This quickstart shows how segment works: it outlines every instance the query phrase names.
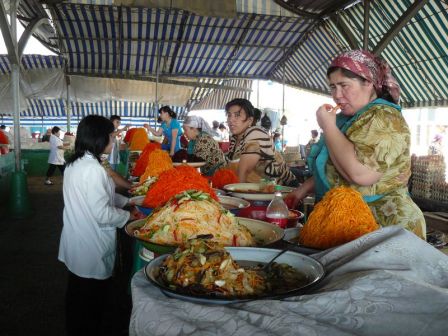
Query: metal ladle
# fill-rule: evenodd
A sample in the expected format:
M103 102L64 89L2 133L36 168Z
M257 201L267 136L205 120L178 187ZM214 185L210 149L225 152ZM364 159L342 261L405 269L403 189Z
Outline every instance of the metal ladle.
M261 271L265 272L267 273L270 269L274 261L280 256L286 252L290 250L287 249L284 249L277 254L266 264L262 267Z

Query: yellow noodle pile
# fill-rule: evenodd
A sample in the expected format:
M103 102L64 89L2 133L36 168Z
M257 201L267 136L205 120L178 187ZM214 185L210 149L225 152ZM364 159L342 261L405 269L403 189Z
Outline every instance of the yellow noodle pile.
M348 187L338 187L332 189L326 193L322 200L315 206L308 220L301 230L299 241L302 245L320 249L325 249L346 243L358 238L367 233L377 230L379 227L370 209L363 199L359 192Z
M144 174L141 176L140 181L145 181L149 177L157 177L163 172L172 168L173 168L171 157L169 155L166 151L159 149L155 149L149 154L148 159L148 163Z
M130 141L129 150L135 151L136 150L140 150L142 151L149 142L148 136L145 129L143 128L137 128L133 133L132 137Z

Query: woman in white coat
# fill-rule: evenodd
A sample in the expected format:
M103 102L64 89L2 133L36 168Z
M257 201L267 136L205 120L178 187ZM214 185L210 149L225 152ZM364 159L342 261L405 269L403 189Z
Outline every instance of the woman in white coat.
M101 116L89 115L80 121L75 142L75 153L68 161L64 176L63 187L64 206L63 217L63 226L60 243L58 259L64 263L68 269L68 279L66 297L66 319L67 335L100 335L100 330L103 310L114 265L116 252L116 229L121 228L130 220L136 219L139 213L134 210L130 212L120 209L128 203L128 198L115 193L115 184L101 163L101 155L110 153L113 145L114 135L114 127L111 121Z
M48 160L49 166L46 175L46 179L44 183L46 185L54 185L50 178L54 173L57 167L63 176L65 167L64 150L65 148L63 142L60 138L60 128L56 126L52 128L49 143L50 141L50 152Z

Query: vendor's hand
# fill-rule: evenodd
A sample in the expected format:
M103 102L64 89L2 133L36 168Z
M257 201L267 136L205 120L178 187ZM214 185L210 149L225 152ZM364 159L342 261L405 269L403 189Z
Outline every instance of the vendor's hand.
M328 104L322 104L324 105L320 106L316 112L316 116L319 127L325 132L325 130L329 127L335 126L336 124L336 109L332 105Z
M302 203L303 199L307 196L300 187L290 193L284 198L284 202L285 202L289 209L296 209L298 205Z
M139 211L138 210L134 205L130 210L130 217L129 219L130 221L135 220L146 218L146 215Z

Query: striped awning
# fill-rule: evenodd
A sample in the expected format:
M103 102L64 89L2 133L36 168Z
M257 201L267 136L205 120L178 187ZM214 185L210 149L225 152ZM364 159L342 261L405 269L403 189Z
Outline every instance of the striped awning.
M64 59L60 56L42 55L23 55L21 62L21 66L23 70L38 69L63 69L65 65ZM11 72L11 66L7 55L0 55L0 74L7 74Z
M48 33L45 38L48 43L57 44L61 54L67 61L67 72L79 75L148 79L158 77L162 82L181 77L217 79L267 79L306 89L328 94L325 71L333 57L344 50L362 47L364 18L364 2L355 0L335 1L319 1L319 6L311 6L307 13L307 1L294 1L302 5L297 14L289 12L271 0L236 0L237 14L234 18L203 16L178 8L163 8L129 7L118 5L112 0L84 0L42 3L36 0L23 0L19 3L24 26L37 15L43 15L41 10L31 10L32 5L50 10L57 38ZM384 39L391 39L380 53L390 64L402 88L402 102L405 107L430 106L446 106L448 102L448 5L446 1L434 0L376 0L370 2L368 48L374 51ZM200 86L196 92L204 96L214 91ZM186 105L192 106L197 99L193 97ZM395 33L394 27L401 27Z
M40 117L36 116L32 117L23 116L20 120L21 126L30 127L44 128L44 129L53 127L54 126L58 126L65 130L67 129L67 117ZM160 124L158 124L152 119L136 117L122 117L121 120L122 125L130 125L136 127L141 127L146 123L153 127L160 127ZM0 123L5 126L14 127L14 121L12 117L8 116L0 116ZM79 123L81 121L82 117L78 115L75 115L70 118L71 127L76 127Z
M224 109L226 103L236 98L242 98L249 99L251 94L252 80L242 80L234 79L226 82L227 85L232 85L236 87L245 88L247 89L247 91L235 90L215 90L211 92L197 103L189 109L200 110Z
M71 102L71 114L74 116L83 117L87 115L94 114L101 115L107 117L114 115L119 115L123 117L151 119L157 118L158 114L158 109L153 103L126 101L103 101L105 102L89 103L81 103ZM27 101L29 107L21 113L21 117L39 117L43 116L48 117L66 117L66 101L62 99L49 100L29 99ZM175 106L171 106L169 107L179 115L184 116L186 112L186 108Z

